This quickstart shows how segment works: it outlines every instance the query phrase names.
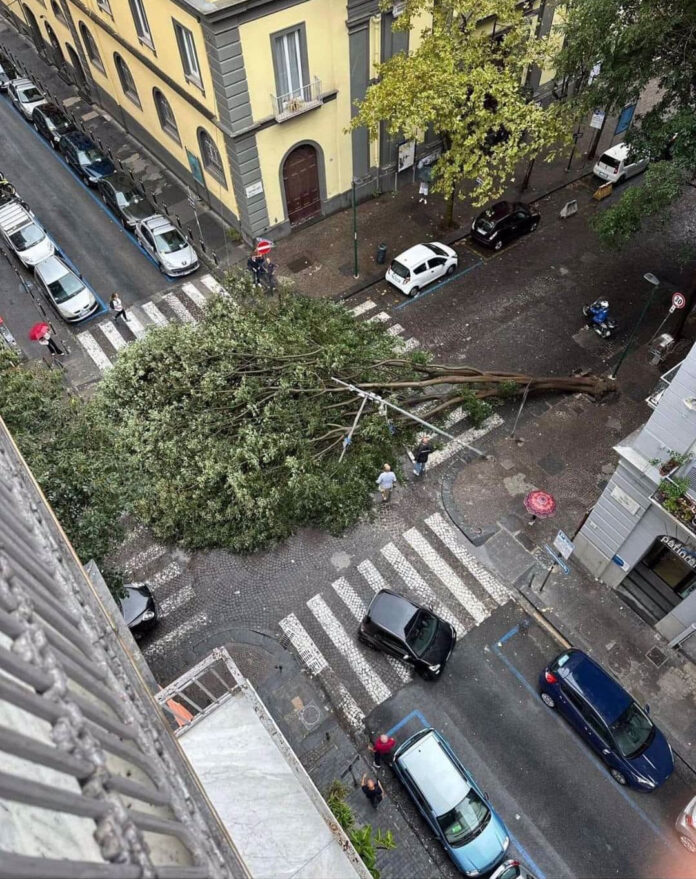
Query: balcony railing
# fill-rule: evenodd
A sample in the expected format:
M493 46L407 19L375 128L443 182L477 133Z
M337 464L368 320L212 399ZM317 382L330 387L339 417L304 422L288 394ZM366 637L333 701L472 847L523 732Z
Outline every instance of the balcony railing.
M302 86L286 94L277 96L271 95L273 110L276 121L281 122L320 106L323 102L322 96L321 81L315 77L311 83Z
M650 395L646 399L647 404L653 409L655 410L664 392L670 385L681 365L681 363L679 363L661 376L658 382Z

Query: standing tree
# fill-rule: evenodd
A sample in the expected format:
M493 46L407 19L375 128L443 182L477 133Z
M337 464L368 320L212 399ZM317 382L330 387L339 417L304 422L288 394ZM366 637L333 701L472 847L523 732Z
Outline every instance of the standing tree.
M558 104L546 109L531 100L524 86L528 71L534 64L543 68L552 51L549 39L536 37L535 18L525 17L517 0L407 0L405 11L395 22L394 28L410 30L423 15L432 21L414 52L397 54L379 66L377 83L369 87L351 127L366 127L374 140L378 135L381 122L385 121L389 134L420 139L429 127L439 136L444 150L434 169L434 189L448 200L446 223L452 225L455 198L463 181L474 182L473 204L480 205L502 193L522 160L532 158L559 141L567 130ZM497 22L494 36L483 24L484 20Z

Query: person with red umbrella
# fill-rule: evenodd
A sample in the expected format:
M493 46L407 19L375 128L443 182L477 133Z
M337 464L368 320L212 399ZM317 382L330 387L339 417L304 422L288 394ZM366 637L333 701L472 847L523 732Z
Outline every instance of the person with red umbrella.
M29 333L30 340L40 342L38 343L48 347L49 352L53 355L64 357L65 353L57 344L52 337L50 325L46 323L37 323L31 329Z

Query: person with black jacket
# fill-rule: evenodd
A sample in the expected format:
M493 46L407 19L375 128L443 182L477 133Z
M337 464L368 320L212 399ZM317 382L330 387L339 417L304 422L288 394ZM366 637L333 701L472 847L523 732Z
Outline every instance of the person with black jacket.
M414 451L414 467L413 471L415 476L421 476L425 474L426 466L429 456L434 450L428 435L422 437L418 445Z

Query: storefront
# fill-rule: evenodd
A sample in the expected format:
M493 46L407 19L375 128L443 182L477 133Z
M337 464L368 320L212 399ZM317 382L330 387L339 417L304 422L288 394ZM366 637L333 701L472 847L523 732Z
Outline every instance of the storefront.
M623 581L622 586L628 600L643 616L654 624L668 614L696 588L696 547L691 547L669 535L661 535L654 540L648 550Z

